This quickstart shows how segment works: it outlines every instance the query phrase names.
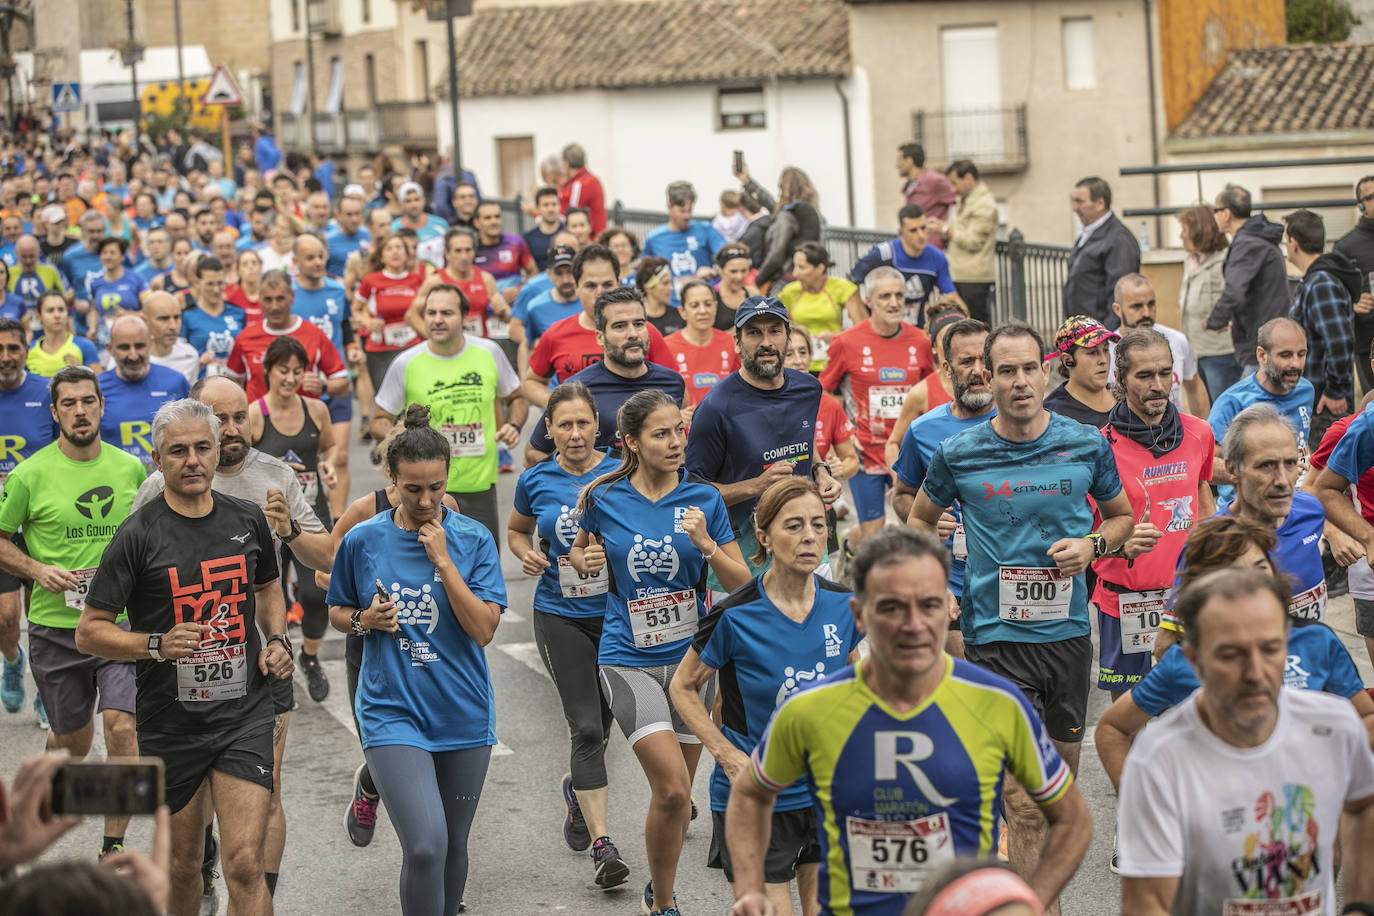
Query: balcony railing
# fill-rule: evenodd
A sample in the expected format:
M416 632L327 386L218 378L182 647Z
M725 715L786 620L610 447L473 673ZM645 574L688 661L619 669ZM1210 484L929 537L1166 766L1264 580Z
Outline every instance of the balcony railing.
M435 107L433 102L383 102L376 105L379 124L379 140L384 143L396 143L406 147L434 146L437 141L437 129L435 121Z
M918 111L913 113L913 136L925 149L927 161L939 170L955 160L970 159L984 172L991 173L1020 171L1028 167L1028 150L1025 105L1005 108Z

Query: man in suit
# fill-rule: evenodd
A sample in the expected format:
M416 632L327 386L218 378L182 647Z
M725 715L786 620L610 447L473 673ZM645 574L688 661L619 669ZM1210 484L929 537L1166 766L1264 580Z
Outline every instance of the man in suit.
M1068 274L1063 293L1064 316L1084 315L1096 319L1110 329L1118 328L1119 318L1112 309L1115 283L1124 275L1140 271L1139 242L1111 210L1111 189L1105 181L1095 176L1079 180L1071 195L1071 206L1083 227L1069 257Z

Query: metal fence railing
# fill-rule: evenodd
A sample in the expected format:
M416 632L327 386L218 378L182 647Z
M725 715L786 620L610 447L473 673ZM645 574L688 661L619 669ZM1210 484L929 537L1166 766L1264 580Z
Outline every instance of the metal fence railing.
M1019 230L1013 228L1006 237L998 240L996 247L996 287L992 316L997 324L1013 319L1025 320L1048 338L1062 321L1062 291L1067 275L1070 246L1026 242ZM893 232L828 225L822 229L822 239L832 259L832 275L847 276L855 263L876 244L893 238ZM608 224L629 230L641 241L650 230L664 223L665 212L627 208L618 201L607 211ZM523 209L521 198L496 200L502 208L505 230L519 234L531 227L533 220Z

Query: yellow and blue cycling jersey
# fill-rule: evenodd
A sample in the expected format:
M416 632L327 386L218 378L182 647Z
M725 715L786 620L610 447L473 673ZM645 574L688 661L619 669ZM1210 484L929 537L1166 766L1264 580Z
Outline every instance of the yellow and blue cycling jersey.
M1013 684L970 663L946 657L944 678L923 705L903 715L890 710L863 682L862 661L788 697L775 712L751 758L754 778L763 788L777 793L805 775L817 817L822 866L818 892L823 915L900 916L906 895L918 890L929 872L958 856L988 855L994 850L996 821L1001 813L1004 775L1009 771L1040 806L1062 799L1073 778L1028 701Z

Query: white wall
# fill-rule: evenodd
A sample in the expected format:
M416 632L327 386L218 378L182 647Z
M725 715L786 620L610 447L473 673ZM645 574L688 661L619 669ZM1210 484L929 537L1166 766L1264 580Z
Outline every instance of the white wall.
M459 113L465 166L474 170L484 188L497 186L497 137L533 136L536 162L575 140L587 149L589 168L603 180L609 204L618 198L631 208L664 209L664 191L669 182L685 178L697 187L700 214L715 212L720 191L738 186L731 174L732 150L742 149L753 176L774 192L779 169L788 164L804 168L817 188L823 213L831 224L848 223L843 130L840 100L832 80L816 80L765 86L766 129L716 131L716 94L712 86L614 91L583 91L555 96L462 99ZM868 105L864 80L846 80L856 163L864 162ZM855 213L859 225L872 225L872 187L856 187L856 200L870 202ZM438 137L451 135L447 100L436 102Z

